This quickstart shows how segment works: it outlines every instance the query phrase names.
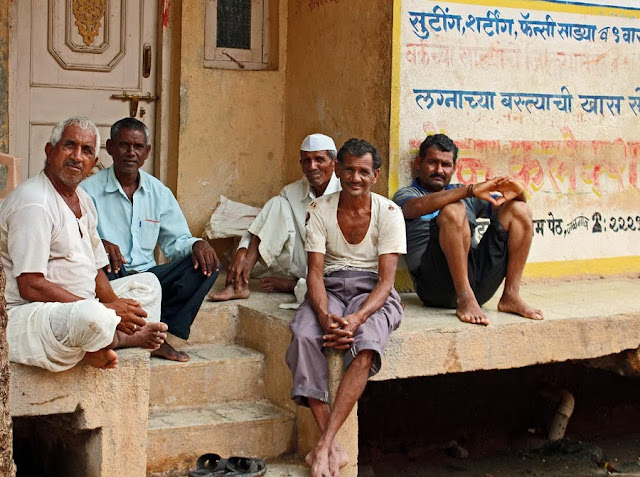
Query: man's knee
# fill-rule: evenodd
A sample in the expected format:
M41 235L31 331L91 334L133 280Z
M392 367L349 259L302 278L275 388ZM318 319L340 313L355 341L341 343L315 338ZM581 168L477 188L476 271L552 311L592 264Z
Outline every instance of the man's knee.
M354 366L368 373L374 360L376 356L376 352L374 350L366 349L359 352L351 364L350 367Z
M286 198L278 195L278 196L273 197L266 202L263 208L266 214L280 214L284 212L288 212L292 209L290 205Z
M441 228L449 226L454 226L459 227L468 226L468 221L465 204L460 201L458 202L452 203L445 206L441 209L436 220L439 227Z
M531 209L527 203L519 200L511 200L504 204L501 208L498 214L498 218L504 229L508 231L510 227L514 225L526 228L532 228L532 213Z
M107 308L102 304L96 301L90 300L83 300L74 303L68 317L68 330L67 345L84 349L88 351L97 351L113 340L116 326L120 320L113 310Z

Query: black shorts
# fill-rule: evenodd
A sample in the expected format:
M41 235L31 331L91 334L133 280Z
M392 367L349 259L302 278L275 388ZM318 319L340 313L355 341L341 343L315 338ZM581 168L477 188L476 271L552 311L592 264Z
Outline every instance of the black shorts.
M506 274L508 258L507 251L507 239L508 235L495 215L477 247L471 249L468 258L468 269L469 281L478 302L481 306L492 297L502 282ZM430 237L428 245L421 259L419 267L413 273L417 294L425 305L433 307L446 308L457 308L457 295L454 287L447 260L440 246L439 235L439 228L435 219L431 219L430 228ZM469 222L472 234L474 226Z

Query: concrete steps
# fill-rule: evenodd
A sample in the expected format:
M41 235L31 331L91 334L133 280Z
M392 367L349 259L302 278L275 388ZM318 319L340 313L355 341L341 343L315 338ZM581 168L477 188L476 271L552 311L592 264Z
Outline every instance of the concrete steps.
M266 477L309 477L309 467L303 463L294 455L289 455L272 460L272 459L267 460L267 472L263 475ZM188 474L188 470L176 471L178 470L167 473L166 472L156 473L152 473L148 474L148 477L186 477Z
M237 400L257 400L264 399L264 359L262 354L250 349L232 345L231 346L200 344L196 345L179 347L190 355L190 362L178 363L156 358L151 359L150 409L153 411L226 402Z
M192 326L188 342L172 335L169 335L168 340L174 347L179 348L190 345L203 343L210 344L229 344L235 341L238 322L238 307L237 302L214 303L209 301L204 301Z
M147 473L158 472L171 469L179 470L192 468L198 456L208 452L213 452L223 455L259 456L267 459L291 452L294 445L294 430L295 416L291 413L273 405L269 401L237 402L218 404L177 410L154 412L149 415L149 424L147 454Z
M180 363L152 357L147 450L147 475L156 477L185 475L201 454L213 452L222 455L258 456L268 461L274 460L279 463L270 467L266 476L287 476L308 475L308 470L302 462L293 458L283 461L279 456L292 454L296 449L295 413L277 406L267 399L265 389L265 356L260 351L237 345L236 336L241 326L237 304L205 302L195 322L188 342L171 336L168 342L190 355L190 362Z

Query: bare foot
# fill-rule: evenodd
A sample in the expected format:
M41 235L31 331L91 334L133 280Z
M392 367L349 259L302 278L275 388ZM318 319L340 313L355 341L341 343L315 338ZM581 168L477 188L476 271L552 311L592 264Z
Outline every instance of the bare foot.
M456 314L462 322L473 324L488 325L489 321L484 313L472 292L468 295L458 296Z
M285 279L277 277L265 277L260 279L260 283L263 290L270 293L279 292L293 293L295 287L297 283L297 280L289 279Z
M187 362L190 358L188 354L184 352L174 349L170 344L165 341L160 347L151 353L151 356L164 358L168 360L176 361L181 362Z
M313 463L315 455L315 449L314 447L305 457L305 462L310 468L313 464Z
M216 293L211 293L208 298L213 301L224 301L238 299L244 299L249 297L250 293L248 286L243 286L236 292L233 284L229 284L223 291Z
M329 454L330 466L330 471L339 475L339 469L346 466L349 462L349 458L347 454L337 440L335 438Z
M329 449L325 447L317 447L314 451L314 457L313 462L311 468L311 477L334 477L340 473L336 474L331 471L330 466Z
M498 310L502 312L516 314L534 320L540 320L544 319L543 313L541 310L534 308L523 301L519 295L511 295L504 293L503 294L498 304Z
M115 347L119 348L132 347L139 347L145 349L156 350L163 344L166 337L166 332L168 328L166 324L161 322L148 322L132 335L127 335L117 330L117 336L118 338Z
M83 361L93 367L103 369L110 369L115 368L118 362L118 356L116 352L112 349L105 348L95 352L87 352L84 357Z

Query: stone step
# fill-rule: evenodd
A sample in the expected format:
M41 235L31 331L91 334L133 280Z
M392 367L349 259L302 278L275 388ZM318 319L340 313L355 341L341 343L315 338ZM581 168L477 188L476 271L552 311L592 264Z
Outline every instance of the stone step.
M177 348L181 348L189 345L203 343L228 344L232 344L235 340L238 321L238 305L234 302L212 302L205 299L192 325L190 335L188 341L169 334L167 341L173 346Z
M265 477L309 477L310 473L310 468L301 460L295 456L288 456L285 458L281 458L274 461L267 461L267 472L265 473Z
M221 455L259 456L265 459L269 459L293 452L295 447L294 414L276 406L268 401L241 402L236 402L189 408L172 411L153 411L149 414L147 456L147 473L151 474L172 471L185 471L193 466L198 456L209 452Z
M304 462L294 455L291 455L280 458L267 460L267 469L264 477L309 477L310 473L309 467L304 464ZM174 470L162 472L147 472L147 477L188 477L188 471L184 470L180 471ZM195 460L191 466L191 470L195 468Z
M260 400L264 398L264 355L254 350L232 345L200 344L180 347L190 355L190 361L183 363L157 358L151 358L150 410L167 410L173 408L189 407L234 401Z

